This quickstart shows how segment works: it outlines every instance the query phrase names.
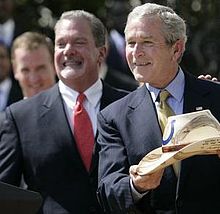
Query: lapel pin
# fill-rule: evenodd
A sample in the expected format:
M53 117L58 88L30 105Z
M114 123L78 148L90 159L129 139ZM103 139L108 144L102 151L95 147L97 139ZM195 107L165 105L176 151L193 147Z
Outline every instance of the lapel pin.
M197 107L196 106L196 111L198 111L203 110L203 107L201 106Z

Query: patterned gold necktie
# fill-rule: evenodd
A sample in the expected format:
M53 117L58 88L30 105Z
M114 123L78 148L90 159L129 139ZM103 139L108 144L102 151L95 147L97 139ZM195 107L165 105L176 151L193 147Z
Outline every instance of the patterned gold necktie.
M171 96L169 92L166 90L162 90L159 95L160 100L158 108L157 107L159 121L161 128L162 132L164 132L165 127L167 123L169 115L170 116L175 115L175 114L167 102L168 97ZM180 162L177 162L173 164L173 168L175 172L175 173L177 177L179 173L180 163Z

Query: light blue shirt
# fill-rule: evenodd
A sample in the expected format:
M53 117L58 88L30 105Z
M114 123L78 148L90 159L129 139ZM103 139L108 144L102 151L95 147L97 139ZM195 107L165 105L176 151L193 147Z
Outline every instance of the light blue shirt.
M173 111L176 115L184 113L183 112L183 99L185 83L185 79L184 74L181 68L179 68L179 70L176 76L165 89L172 95L169 97L168 97L167 101L169 105L172 109ZM146 86L150 92L152 99L156 106L157 107L159 103L158 104L157 98L161 90L162 89L155 88L150 85L147 83L146 82Z

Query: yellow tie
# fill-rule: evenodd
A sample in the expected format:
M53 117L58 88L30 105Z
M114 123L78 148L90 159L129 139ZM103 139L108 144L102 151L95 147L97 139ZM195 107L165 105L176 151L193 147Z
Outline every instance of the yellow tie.
M159 105L157 111L158 109L158 114L159 122L163 133L165 128L165 127L167 123L168 117L174 115L174 113L170 106L168 105L167 100L170 95L170 93L166 90L162 90L159 95L160 99Z
M168 117L174 115L176 115L175 114L167 102L168 97L171 96L169 92L166 90L162 90L159 95L160 100L158 108L157 107L159 122L163 133L165 128L165 127L167 123ZM173 164L173 166L176 176L178 176L179 172L180 165L179 163L181 162L177 162Z

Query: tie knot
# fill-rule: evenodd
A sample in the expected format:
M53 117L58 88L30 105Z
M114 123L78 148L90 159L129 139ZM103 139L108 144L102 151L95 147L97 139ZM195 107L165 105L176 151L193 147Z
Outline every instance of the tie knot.
M80 93L77 98L77 103L78 101L80 105L81 104L85 101L83 100L87 97L83 94L85 93Z
M166 102L167 98L171 95L170 94L167 90L162 90L160 93L159 98L160 96L160 102Z

